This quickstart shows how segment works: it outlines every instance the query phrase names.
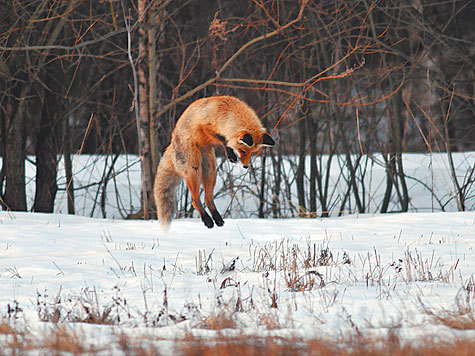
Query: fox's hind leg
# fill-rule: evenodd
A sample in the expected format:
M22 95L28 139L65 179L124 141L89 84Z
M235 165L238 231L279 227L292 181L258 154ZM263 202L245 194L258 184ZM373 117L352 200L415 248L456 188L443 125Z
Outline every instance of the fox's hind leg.
M210 211L215 222L217 226L223 226L224 221L220 214L217 210L214 201L213 197L216 180L216 158L214 152L214 148L208 148L206 149L202 149L202 160L201 164L202 172L202 182L204 187L205 193L205 201L207 206Z
M194 207L199 213L202 221L208 228L212 228L214 225L213 221L206 211L201 203L200 198L200 188L202 177L202 171L201 156L198 152L196 155L189 155L188 159L183 166L183 177L191 194L193 208Z
M200 198L199 190L200 184L200 180L198 174L193 174L185 179L188 188L191 194L193 207L199 212L202 221L208 228L212 228L214 225L213 221L206 211L201 203Z

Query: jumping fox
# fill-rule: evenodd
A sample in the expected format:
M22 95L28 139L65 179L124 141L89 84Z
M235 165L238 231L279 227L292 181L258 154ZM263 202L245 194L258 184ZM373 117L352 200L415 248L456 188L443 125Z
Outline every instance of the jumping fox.
M172 134L171 143L167 148L158 166L154 184L154 195L157 211L157 216L164 229L168 229L175 211L176 188L183 177L191 194L193 207L198 211L204 224L209 228L214 227L213 219L218 227L225 223L214 205L213 192L216 180L216 159L214 148L220 145L224 147L228 159L234 163L239 159L245 168L248 168L253 154L259 151L262 146L274 146L275 142L267 133L257 115L247 104L235 97L227 96L217 96L199 99L189 105L178 120ZM200 200L200 185L204 187L206 205L211 213L213 220L205 210Z

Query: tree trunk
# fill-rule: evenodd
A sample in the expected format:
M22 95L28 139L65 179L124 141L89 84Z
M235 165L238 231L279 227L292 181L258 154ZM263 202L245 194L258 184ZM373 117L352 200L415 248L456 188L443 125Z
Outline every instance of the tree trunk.
M265 216L264 212L265 198L265 192L266 169L265 171L266 165L266 155L263 153L261 153L261 180L260 185L259 200L258 217L260 218L264 218Z
M392 107L387 113L389 121L388 130L389 128L389 158L386 162L386 189L381 209L381 213L386 213L389 204L392 188L394 187L397 193L402 212L407 212L409 204L409 196L403 168L402 158L403 142L403 119L401 113L401 101L401 90L393 95L390 102ZM391 85L393 85L392 79L390 78ZM399 184L397 179L397 178L399 178ZM402 193L399 188L401 187Z
M66 188L67 198L67 204L68 214L70 214L74 215L75 214L75 210L74 187L74 183L72 169L72 162L70 153L69 152L64 154L65 164L65 169L67 184Z
M386 160L386 155L384 153L383 156L385 157L386 171L386 187L384 196L381 208L381 213L385 213L387 212L390 201L393 183L394 182L395 162L395 155L391 153L390 152L388 160L387 158Z
M147 25L147 18L146 13L148 5L146 0L138 0L139 32L139 51L140 57L138 67L138 86L139 108L139 123L138 127L139 149L139 154L141 159L142 171L141 184L142 182L142 205L145 220L151 217L148 207L151 199L153 183L152 168L150 145L150 118L149 103L148 72L147 49L149 44L147 33L145 29Z
M63 154L65 162L66 187L67 201L68 214L75 214L74 193L74 185L72 164L71 155L72 138L70 133L69 118L67 118L64 123L64 131L63 135L64 139L63 147L64 151Z
M402 190L402 194L399 194L399 198L402 212L408 212L409 199L407 186L404 173L402 159L403 143L404 139L403 134L404 120L401 113L402 105L401 91L394 94L392 98L393 112L393 116L390 116L391 121L392 151L395 155L395 172L399 179L400 185ZM394 181L395 185L396 181Z
M311 114L304 119L307 125L307 130L309 143L310 153L310 173L309 186L310 196L309 213L311 217L316 217L316 210L317 212L316 201L317 197L316 192L317 191L316 186L317 170L316 153L317 126L313 119ZM322 214L328 213L326 211L322 206L323 211Z
M36 212L43 212L52 213L54 209L54 203L57 190L57 184L56 180L57 172L57 164L56 147L54 141L54 123L57 112L54 103L56 99L53 94L43 90L43 102L39 130L37 135L36 152L36 188L34 204L32 210Z
M26 197L25 176L25 152L24 125L25 115L24 111L27 86L25 85L22 90L17 103L14 99L9 99L9 103L7 103L5 133L5 154L3 158L3 164L5 179L5 190L2 199L2 204L5 209L16 211L27 211Z
M276 157L275 152L271 151L271 157L273 165L274 175L274 185L272 195L272 209L274 218L280 218L281 216L280 199L280 195L282 179L282 147L280 144L277 148L277 160Z
M159 101L158 94L158 71L159 63L157 59L156 43L157 31L157 20L159 15L156 8L157 2L153 1L151 6L149 15L148 44L148 60L149 82L149 101L150 133L149 131L150 139L151 163L151 173L153 178L155 176L160 157L159 142L158 132L159 128L158 121L156 114Z
M452 151L453 149L449 124L449 120L453 97L453 92L448 104L446 111L445 119L443 120L444 126L444 132L445 136L444 141L447 154L448 158L449 167L455 191L454 194L457 205L459 211L465 211L465 196L461 187L458 181L455 169L455 165L453 160Z
M299 206L299 217L306 217L306 215L305 192L304 185L305 167L306 152L305 145L306 137L305 130L306 132L305 122L301 121L299 125L300 127L300 154L298 160L298 165L296 174L296 178L297 190Z
M347 137L344 137L343 130L340 126L341 137L344 149L345 149L346 164L349 172L349 177L348 186L353 190L353 194L355 199L355 203L357 207L359 213L364 213L365 209L361 201L358 189L356 178L356 172L361 156L358 157L354 166L351 159L351 155L350 148L347 142Z

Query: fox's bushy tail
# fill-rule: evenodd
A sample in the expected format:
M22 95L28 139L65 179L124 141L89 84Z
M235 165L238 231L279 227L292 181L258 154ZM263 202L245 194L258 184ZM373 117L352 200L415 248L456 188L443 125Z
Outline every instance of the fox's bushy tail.
M153 192L157 211L157 217L165 232L168 230L172 219L175 214L176 204L176 189L181 179L176 173L173 167L173 163L170 155L166 152L162 158L158 167L155 179Z

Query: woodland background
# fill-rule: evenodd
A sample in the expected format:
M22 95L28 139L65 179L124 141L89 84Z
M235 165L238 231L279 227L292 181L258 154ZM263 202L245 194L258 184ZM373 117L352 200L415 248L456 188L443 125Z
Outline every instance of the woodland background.
M114 175L114 163L120 155L127 153L139 154L141 160L143 204L138 216L150 218L154 210L150 197L155 170L177 119L186 106L198 98L213 95L236 95L253 107L278 143L274 149L263 152L251 171L255 184L252 190L260 200L258 216L283 217L282 204L292 192L289 186L295 182L298 205L291 208L292 214L304 217L327 216L331 213L366 212L368 208L364 198L364 178L370 161L385 167L385 192L378 204L378 212L407 211L411 199L402 158L405 152L446 153L458 210L467 210L466 203L475 180L475 162L468 162L466 173L458 176L452 158L452 152L475 150L475 4L466 0L373 1L369 0L301 1L265 0L217 1L125 0L0 0L0 106L1 204L4 210L27 211L25 187L25 159L36 164L36 190L32 211L52 213L57 190L58 163L63 160L67 179L68 211L73 214L75 186L71 160L75 154L110 155L112 162L98 185L105 185ZM338 164L347 188L337 201L330 199L330 170ZM191 205L188 199L183 210L190 213ZM389 208L391 199L398 208ZM290 173L281 167L291 166ZM354 205L349 209L350 196Z

